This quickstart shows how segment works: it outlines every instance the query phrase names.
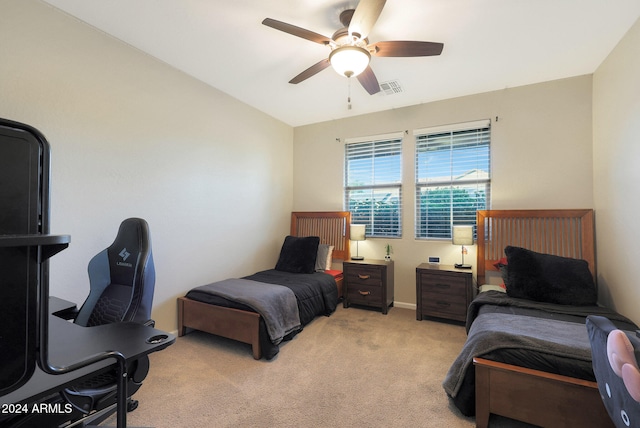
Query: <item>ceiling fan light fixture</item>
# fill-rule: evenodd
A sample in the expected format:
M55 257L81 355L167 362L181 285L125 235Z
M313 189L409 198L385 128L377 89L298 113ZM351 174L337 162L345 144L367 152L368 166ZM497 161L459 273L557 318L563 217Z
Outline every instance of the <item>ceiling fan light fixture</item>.
M371 56L367 50L358 46L349 45L336 48L329 54L329 61L336 72L341 75L348 77L357 76L365 70L369 64Z

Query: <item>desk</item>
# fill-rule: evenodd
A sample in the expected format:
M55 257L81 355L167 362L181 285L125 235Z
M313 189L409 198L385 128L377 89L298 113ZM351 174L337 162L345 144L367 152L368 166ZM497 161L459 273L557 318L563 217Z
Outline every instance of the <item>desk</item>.
M136 323L117 323L91 327L81 327L52 314L75 307L75 304L50 296L49 303L49 359L52 366L66 366L101 352L114 350L121 352L128 361L134 360L142 356L164 349L175 342L175 336L159 330ZM88 377L110 370L115 367L115 360L109 359L66 374L56 375L47 374L38 367L28 382L18 389L0 398L0 404L30 404L41 398ZM158 343L150 343L148 339L159 335L166 335L167 339Z

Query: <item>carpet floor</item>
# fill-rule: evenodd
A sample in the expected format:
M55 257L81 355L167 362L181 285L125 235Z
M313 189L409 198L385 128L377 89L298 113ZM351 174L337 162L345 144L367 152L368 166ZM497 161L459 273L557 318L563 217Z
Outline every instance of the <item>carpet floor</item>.
M134 397L140 401L139 408L127 415L128 425L163 428L192 427L423 427L471 428L475 426L474 418L463 417L450 402L441 385L447 371L466 339L465 327L437 321L416 321L414 310L391 308L388 314L352 307L345 310L340 304L335 313L328 317L318 317L291 341L283 343L279 354L271 361L253 359L249 345L199 332L192 332L177 339L176 343L163 351L151 355L151 370L142 387ZM492 416L491 427L523 427L527 425ZM115 416L103 423L115 425Z

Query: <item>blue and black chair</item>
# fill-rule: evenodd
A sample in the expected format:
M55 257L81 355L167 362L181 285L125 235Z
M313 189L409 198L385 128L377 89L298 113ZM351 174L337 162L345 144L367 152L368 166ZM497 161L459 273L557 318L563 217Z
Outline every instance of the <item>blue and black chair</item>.
M155 271L148 222L139 218L129 218L122 222L114 242L107 248L92 258L88 267L90 282L90 292L74 319L74 323L88 328L109 323L124 322L135 322L151 326L155 325L151 313L155 283ZM64 398L83 414L101 411L109 407L113 407L116 401L116 371L91 379L62 391ZM149 370L149 358L145 356L136 361L128 369L128 394L130 398L140 387ZM128 398L127 411L133 411L138 405L137 401Z

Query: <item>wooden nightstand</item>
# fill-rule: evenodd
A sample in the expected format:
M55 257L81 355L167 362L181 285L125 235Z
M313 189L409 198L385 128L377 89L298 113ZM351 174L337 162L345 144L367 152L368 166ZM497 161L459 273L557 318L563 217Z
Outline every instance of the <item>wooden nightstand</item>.
M372 260L355 261L351 260L343 262L344 284L344 298L343 305L346 309L352 304L380 308L383 314L387 314L389 306L393 306L394 296L394 261Z
M423 263L416 268L416 297L417 305L416 316L417 320L421 320L425 317L435 317L464 322L466 318L467 309L473 297L473 276L471 270L463 269L457 269L453 266L445 266Z

